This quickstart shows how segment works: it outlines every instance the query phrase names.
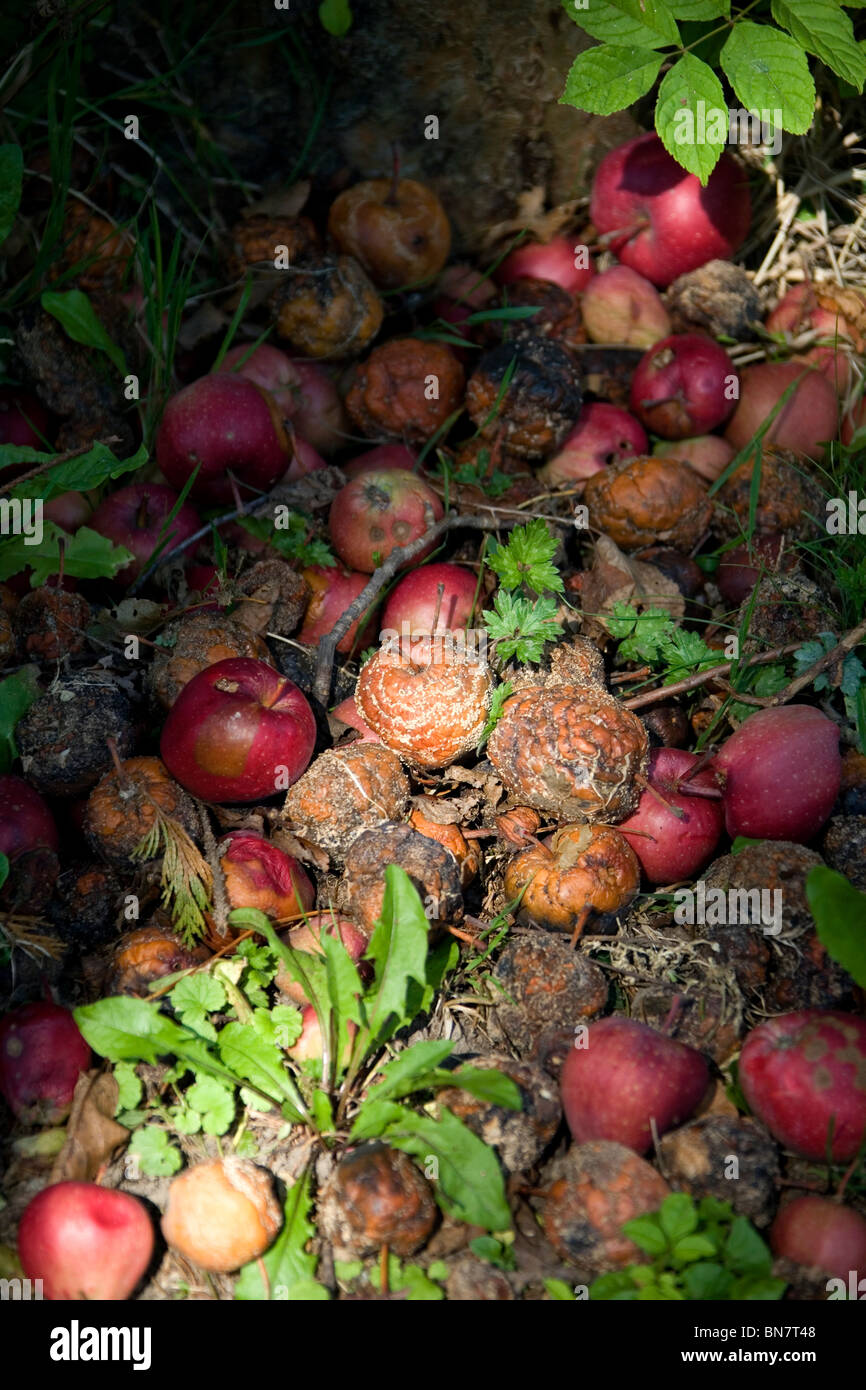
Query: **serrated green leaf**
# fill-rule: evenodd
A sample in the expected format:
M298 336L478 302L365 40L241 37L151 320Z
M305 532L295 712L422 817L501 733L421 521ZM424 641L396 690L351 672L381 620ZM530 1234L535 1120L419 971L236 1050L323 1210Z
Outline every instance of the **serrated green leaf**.
M303 1030L303 1021L301 1011L291 1006L285 1005L276 1005L270 1011L270 1016L273 1027L273 1038L277 1047L285 1050L293 1046L299 1039Z
M857 42L851 18L839 6L819 0L772 0L771 10L774 20L783 28L808 52L814 55L833 71L861 92L866 78L866 54Z
M202 1128L206 1134L221 1135L228 1130L235 1116L235 1099L233 1091L212 1077L205 1077L192 1085L185 1093L187 1104L201 1115Z
M861 892L841 874L823 865L818 865L809 872L806 881L806 896L816 927L818 938L832 959L844 968L859 986L866 987L866 893Z
M226 1069L236 1077L240 1077L276 1100L283 1102L288 1095L294 1099L294 1088L290 1083L279 1049L260 1035L252 1024L233 1022L226 1025L219 1033L217 1043L220 1057Z
M655 0L589 0L588 4L575 4L573 0L563 0L565 10L569 17L593 37L601 41L624 46L635 46L652 49L679 43L679 33L676 23L669 11Z
M200 972L181 979L169 994L169 999L174 1009L181 1015L187 1009L202 1010L206 1012L222 1009L226 1001L226 994L223 985L209 974Z
M234 1298L242 1301L271 1299L278 1301L327 1301L330 1297L329 1291L315 1280L317 1257L307 1251L307 1245L316 1232L310 1217L312 1203L309 1172L288 1190L284 1208L284 1223L276 1242L261 1258L268 1277L269 1291L264 1286L259 1261L243 1266L235 1284Z
M169 1112L172 1124L177 1132L189 1136L199 1133L202 1128L202 1116L199 1112L184 1105L179 1105L171 1108Z
M171 1176L181 1168L183 1160L178 1149L170 1143L167 1132L149 1124L133 1133L127 1152L137 1158L140 1171L148 1176L157 1177Z
M668 1241L672 1244L693 1233L698 1226L698 1216L693 1198L683 1193L674 1193L664 1199L659 1210L659 1221Z
M734 1216L724 1250L725 1262L734 1273L755 1276L769 1276L772 1265L772 1256L768 1247L748 1220L742 1216Z
M8 494L12 498L37 497L44 501L70 490L86 492L98 487L108 480L114 480L145 465L148 460L148 452L143 444L129 459L118 460L108 446L97 442L85 453L58 463L39 475L38 480L23 481L15 485ZM46 463L56 455L38 450L3 444L0 448L0 469L11 465L26 464L31 468Z
M621 1299L637 1299L637 1288L630 1269L621 1271L616 1271L600 1276L589 1285L589 1295L591 1301L615 1301Z
M0 146L0 246L6 240L13 226L21 201L23 174L23 152L18 144L5 144Z
M717 76L707 64L692 54L686 52L666 73L660 85L655 112L655 128L665 147L672 157L705 185L728 139L728 112L723 88Z
M785 131L803 135L810 127L814 118L816 94L806 55L795 40L771 26L743 19L734 25L721 51L720 64L744 108L771 122L776 112L781 112L780 124Z
M729 16L731 8L731 0L668 0L668 7L676 19L691 22L701 22Z
M74 341L104 352L120 374L126 374L126 363L123 353L107 332L97 316L87 295L78 288L64 292L44 291L41 297L42 308L58 320L68 337Z
M670 1254L675 1261L685 1263L716 1255L718 1251L716 1243L707 1235L697 1233L687 1235L676 1241Z
M623 109L647 93L654 84L663 60L661 53L643 48L604 45L587 50L577 56L569 72L560 102L594 114L608 115Z
M42 692L39 682L39 668L29 664L0 682L0 773L7 773L17 755L17 748L14 738L14 732L18 723L33 703L38 699Z
M42 539L39 544L27 544L25 536L11 536L0 542L0 581L25 570L28 566L32 568L31 587L43 585L49 576L60 573L60 541L64 547L64 570L67 575L78 578L111 578L133 558L128 550L111 542L88 527L82 527L71 536L49 521L44 523Z
M423 987L426 983L425 964L429 944L428 923L420 897L405 870L395 864L385 868L385 891L381 916L377 922L365 956L374 966L374 982L367 992L368 1025L372 1040L382 1037L412 1019L407 1004L410 980Z
M687 1267L683 1273L683 1284L688 1298L695 1301L720 1300L728 1300L733 1282L732 1275L717 1262L700 1262Z
M348 1021L361 1026L366 1022L363 1001L364 989L356 967L338 934L325 931L321 933L320 940L324 953L328 994L336 1021L334 1056L338 1073L343 1067L343 1059L347 1051L349 1040Z
M563 593L563 581L557 569L551 562L560 542L550 532L545 522L538 517L525 525L514 528L505 545L494 545L485 557L487 565L499 576L501 587L511 590L519 589L523 584L539 596L548 592Z
M657 1217L648 1215L636 1218L626 1223L623 1227L623 1231L641 1250L652 1256L657 1256L663 1253L667 1248L669 1243Z

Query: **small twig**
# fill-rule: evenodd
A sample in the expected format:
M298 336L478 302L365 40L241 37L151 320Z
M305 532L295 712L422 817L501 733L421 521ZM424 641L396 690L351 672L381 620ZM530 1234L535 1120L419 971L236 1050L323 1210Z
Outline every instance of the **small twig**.
M802 690L813 683L814 679L837 660L852 650L866 638L866 620L863 620L859 625L849 631L830 651L825 653L806 670L793 680L780 693L768 698L767 703L774 706L786 703Z
M663 686L634 696L623 702L627 709L636 709L673 695L686 692L700 687L715 679L728 677L734 658L728 662L706 669L680 681ZM782 657L798 650L802 643L791 643L768 652L746 658L739 663L743 667L770 664Z

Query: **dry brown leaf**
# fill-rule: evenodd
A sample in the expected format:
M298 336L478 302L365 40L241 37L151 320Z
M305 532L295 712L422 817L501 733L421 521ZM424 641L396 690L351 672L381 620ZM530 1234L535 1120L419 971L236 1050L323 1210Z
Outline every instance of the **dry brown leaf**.
M295 183L288 188L266 195L243 210L241 215L245 220L258 215L265 215L273 217L293 217L299 214L308 200L311 188L311 180L305 179Z
M583 574L580 595L580 604L584 619L584 632L590 636L609 636L602 615L612 613L614 604L620 602L632 605L640 611L653 606L665 609L675 619L681 619L685 611L685 599L675 583L653 565L626 556L608 536L600 536L596 542L592 568Z
M843 289L834 286L826 294L819 285L816 289L816 298L819 305L828 312L844 319L849 331L849 335L858 353L866 352L866 294L861 290L854 288Z
M115 1150L128 1140L130 1131L113 1119L117 1104L119 1091L117 1082L112 1074L91 1072L81 1074L75 1089L72 1109L66 1131L66 1141L53 1166L50 1181L54 1183L64 1181L93 1181Z
M517 211L514 217L495 224L488 228L484 236L484 245L488 247L527 229L531 235L543 243L550 240L572 222L579 205L578 201L570 201L545 211L546 191L543 186L536 185L520 194L517 201Z

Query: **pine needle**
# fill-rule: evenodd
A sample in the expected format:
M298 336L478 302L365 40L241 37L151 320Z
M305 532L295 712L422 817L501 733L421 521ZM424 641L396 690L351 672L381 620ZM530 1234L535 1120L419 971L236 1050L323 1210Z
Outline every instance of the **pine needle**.
M212 910L213 877L208 864L184 827L152 802L155 812L155 821L150 831L134 849L131 858L141 860L153 859L162 854L161 880L162 904L169 912L174 926L189 948L204 935L207 925L205 914Z

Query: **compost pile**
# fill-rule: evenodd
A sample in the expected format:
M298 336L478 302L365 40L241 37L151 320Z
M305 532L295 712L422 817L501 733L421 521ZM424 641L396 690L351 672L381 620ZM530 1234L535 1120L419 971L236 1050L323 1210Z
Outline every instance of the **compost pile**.
M647 134L604 157L589 199L538 236L500 227L485 258L454 260L448 211L428 186L390 171L325 198L309 180L247 206L224 242L217 293L196 299L179 251L169 267L155 227L133 235L71 199L53 289L19 312L14 379L0 389L4 499L44 502L43 537L14 536L1 549L0 702L6 771L0 779L0 1084L5 1112L1 1272L42 1278L50 1298L549 1299L578 1297L827 1298L830 1279L866 1270L866 1021L863 1017L866 790L862 548L856 510L866 296L823 273L762 274L749 235L760 167L724 154L705 191Z

